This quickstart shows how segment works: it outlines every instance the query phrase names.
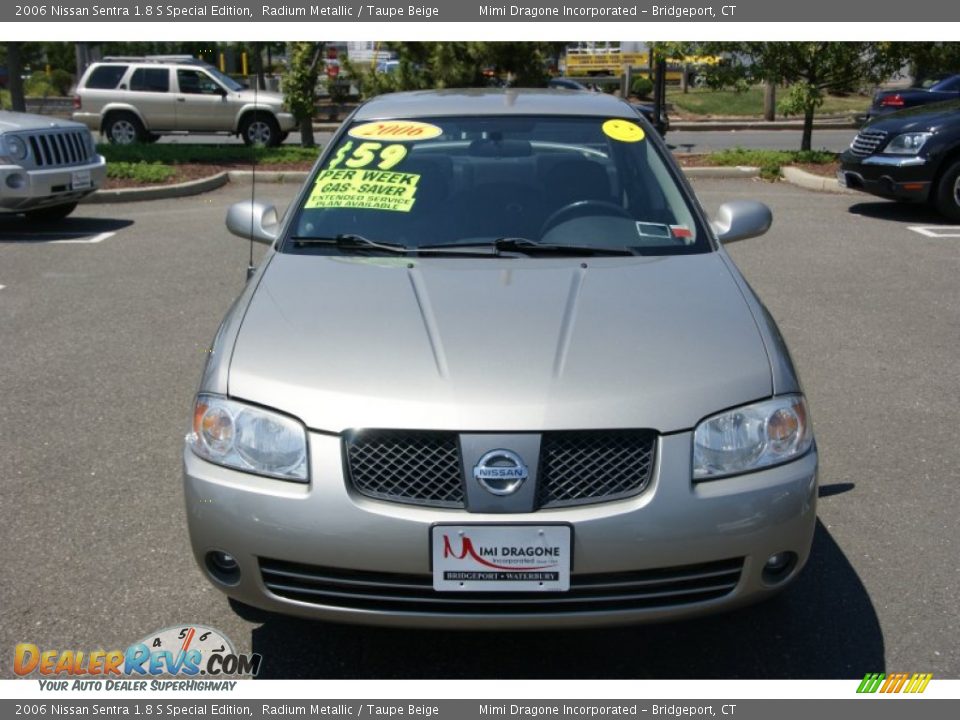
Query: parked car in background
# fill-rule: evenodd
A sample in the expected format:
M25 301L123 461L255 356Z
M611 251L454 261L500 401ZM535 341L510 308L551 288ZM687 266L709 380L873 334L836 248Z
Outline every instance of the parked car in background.
M89 65L75 91L73 118L105 136L110 143L121 144L155 141L163 134L174 132L203 133L226 133L238 135L248 144L279 145L296 125L294 117L284 110L282 95L274 92L253 90L222 73L213 66L192 58L180 56L149 56L144 58L110 57Z
M879 117L912 107L933 103L960 99L960 73L943 77L927 85L897 90L890 90L880 91L875 94L870 108L867 114L867 120Z
M842 185L882 197L905 202L928 202L950 219L960 222L960 99L949 102L922 106L874 119L862 128L849 147L842 155L838 179Z
M273 206L246 200L226 212L229 231L271 247L217 332L194 404L183 456L186 516L196 562L213 585L243 605L330 621L441 628L552 628L663 620L720 611L770 597L795 579L808 558L816 524L817 452L807 405L788 352L773 320L721 244L761 235L773 221L768 208L752 201L727 202L710 222L665 144L626 102L606 94L517 88L381 94L358 108L337 132L282 219Z
M669 130L669 118L665 108L658 114L654 103L630 103L640 114L646 118L663 138ZM548 81L548 88L597 92L597 90L571 78L553 78Z
M80 199L96 190L103 183L106 172L104 158L96 153L94 140L89 130L79 123L31 114L0 111L0 213L21 213L33 220L56 220L67 216L73 211Z

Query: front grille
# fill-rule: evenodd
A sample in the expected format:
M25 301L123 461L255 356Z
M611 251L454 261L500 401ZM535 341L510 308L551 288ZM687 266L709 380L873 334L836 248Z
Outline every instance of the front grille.
M86 139L87 130L62 130L37 132L21 135L30 148L30 153L35 166L40 168L78 165L87 162L90 156Z
M883 131L873 130L864 130L857 135L850 146L851 152L855 155L863 157L873 154L882 145L886 139L887 133Z
M464 507L464 494L458 437L453 433L435 432L387 431L362 431L346 438L346 452L349 478L357 491L364 495L378 499L440 507Z
M570 591L533 593L471 592L441 593L433 589L431 575L397 574L327 568L270 559L259 558L263 584L275 595L290 600L345 609L440 614L528 614L537 615L584 612L623 611L687 605L721 598L732 592L739 581L743 565L743 557L694 565L619 573L572 575Z
M538 506L545 507L580 504L617 499L637 494L644 489L651 476L657 435L649 431L577 431L546 433L542 436L538 489Z
M359 494L382 500L427 506L461 508L466 505L459 442L457 433L432 431L368 430L346 436L347 476ZM537 495L537 508L566 506L610 501L638 494L648 485L655 460L656 434L645 430L629 431L578 431L542 433Z

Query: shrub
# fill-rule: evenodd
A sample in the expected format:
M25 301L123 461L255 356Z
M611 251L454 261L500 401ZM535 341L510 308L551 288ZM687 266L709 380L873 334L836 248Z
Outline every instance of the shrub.
M176 173L175 168L159 163L147 163L142 161L137 163L125 162L110 162L107 166L107 177L118 179L130 179L144 183L163 183Z
M631 93L636 96L642 98L649 97L653 90L654 86L652 81L646 77L638 77L632 80Z

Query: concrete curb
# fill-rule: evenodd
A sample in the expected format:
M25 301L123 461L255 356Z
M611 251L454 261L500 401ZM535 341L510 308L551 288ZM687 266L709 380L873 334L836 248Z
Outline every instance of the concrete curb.
M841 194L858 194L856 191L840 186L837 179L812 174L795 167L785 166L781 168L781 175L783 180L789 183L809 190Z
M288 183L302 184L309 175L309 171L256 171L256 182L283 184ZM231 183L248 184L252 182L254 174L252 171L230 171L227 173Z
M690 121L670 120L670 131L724 131L759 130L803 130L803 122L787 121L776 121L772 122L758 121ZM859 124L852 119L833 121L815 122L812 130L844 130L859 129Z
M682 168L685 175L690 178L734 179L747 179L760 177L760 170L758 167L746 166L719 166L717 167L686 167Z
M228 183L249 184L254 176L251 171L229 171L216 174L210 177L173 185L111 190L98 190L80 202L98 204L131 202L192 196L218 189ZM786 166L781 169L782 178L785 182L814 191L856 195L856 191L841 187L836 179L818 176L793 167ZM683 169L686 176L692 178L727 179L748 179L760 177L760 168L747 166L729 167L688 167ZM310 173L303 171L261 171L256 173L256 181L268 184L299 184L305 181Z
M221 172L207 178L203 178L173 185L155 186L107 190L98 190L82 199L81 202L95 204L135 202L141 201L193 196L215 190L227 184L230 180L228 172Z

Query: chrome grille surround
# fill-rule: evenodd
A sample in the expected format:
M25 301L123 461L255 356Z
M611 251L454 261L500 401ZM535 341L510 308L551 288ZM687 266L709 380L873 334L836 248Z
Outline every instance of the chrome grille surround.
M379 500L432 507L465 508L464 472L457 433L440 431L365 430L344 435L347 480L358 493ZM655 463L657 434L650 430L551 431L542 434L536 504L536 509L597 503L620 499L641 493L649 483Z
M885 144L888 134L887 132L876 130L863 130L856 136L851 144L850 149L853 154L863 158L876 152L878 148Z
M74 166L88 163L95 154L90 152L87 142L88 131L84 129L52 129L48 130L20 132L16 134L28 145L29 154L25 164L40 169Z

